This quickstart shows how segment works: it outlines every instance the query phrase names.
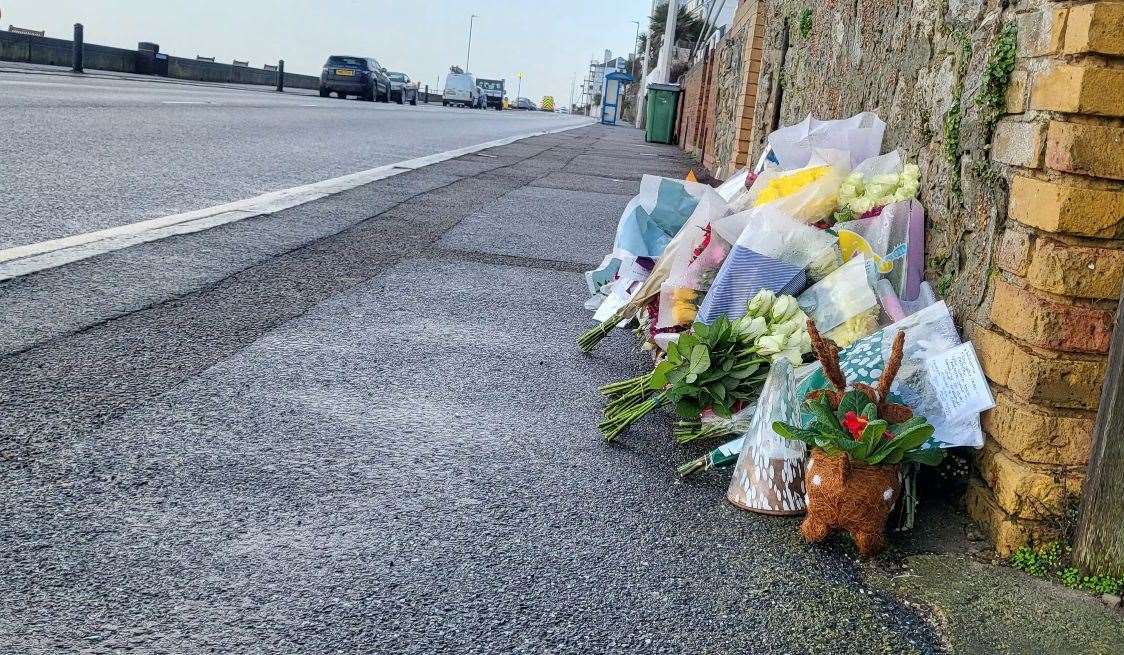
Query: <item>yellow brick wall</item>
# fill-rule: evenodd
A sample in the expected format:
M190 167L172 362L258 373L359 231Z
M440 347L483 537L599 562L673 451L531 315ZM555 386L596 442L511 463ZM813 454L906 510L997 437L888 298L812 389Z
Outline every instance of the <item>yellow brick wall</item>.
M991 143L991 159L1011 182L1006 217L996 248L989 309L984 318L965 326L996 393L997 406L983 417L988 444L976 457L978 477L968 490L967 510L994 539L1002 555L1025 543L1055 538L1064 526L1063 516L1080 495L1124 271L1124 138L1124 2L1053 2L1033 12L1018 13L1018 62L1006 99L1008 115L1000 119Z

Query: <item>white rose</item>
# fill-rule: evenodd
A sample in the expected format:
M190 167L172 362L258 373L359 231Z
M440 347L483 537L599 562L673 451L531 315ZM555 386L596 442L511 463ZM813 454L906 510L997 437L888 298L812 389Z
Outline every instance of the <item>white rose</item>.
M772 307L770 314L770 324L782 323L790 319L795 316L797 312L801 311L795 298L787 295L783 295L778 297Z
M764 317L753 317L747 314L746 316L734 322L734 326L740 340L744 342L752 342L762 335L768 330L768 326Z
M768 356L780 352L785 348L786 342L786 335L769 334L757 340L757 347L760 354Z
M851 202L849 206L854 212L860 215L871 210L875 205L875 201L873 197L865 196Z
M747 315L755 317L768 315L776 300L776 296L770 289L761 289L750 301L747 306Z
M789 337L787 344L789 348L796 349L800 354L811 352L812 346L809 335L806 330L802 330Z
M773 326L769 333L787 336L795 333L799 330L804 327L806 319L801 311L800 315L795 316L784 322Z

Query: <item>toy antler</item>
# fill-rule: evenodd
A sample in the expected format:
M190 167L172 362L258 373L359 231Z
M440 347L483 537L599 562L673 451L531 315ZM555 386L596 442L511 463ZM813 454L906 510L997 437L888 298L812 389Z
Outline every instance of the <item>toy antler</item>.
M896 336L893 344L891 354L877 384L878 400L881 402L886 402L892 384L900 368L903 359L905 332L900 330Z
M821 363L824 373L827 378L839 392L843 392L847 385L846 378L840 368L838 354L838 346L833 342L823 337L818 331L813 321L810 318L807 322L807 329L813 349Z

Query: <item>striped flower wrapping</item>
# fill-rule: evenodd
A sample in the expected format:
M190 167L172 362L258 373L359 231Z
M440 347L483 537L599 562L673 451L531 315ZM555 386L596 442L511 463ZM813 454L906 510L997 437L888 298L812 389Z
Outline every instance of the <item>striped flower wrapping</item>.
M805 269L801 267L761 254L741 246L735 246L719 271L717 276L700 305L697 320L709 324L723 314L733 321L746 315L748 302L762 289L767 289L779 295L783 294L794 295L802 291L807 284Z

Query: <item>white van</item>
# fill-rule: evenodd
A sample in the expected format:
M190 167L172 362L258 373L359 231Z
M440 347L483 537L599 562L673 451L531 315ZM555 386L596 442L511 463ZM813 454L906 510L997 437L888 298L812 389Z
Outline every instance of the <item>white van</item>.
M442 102L443 106L454 106L479 108L485 100L482 90L478 87L475 77L470 73L448 73L446 79Z

